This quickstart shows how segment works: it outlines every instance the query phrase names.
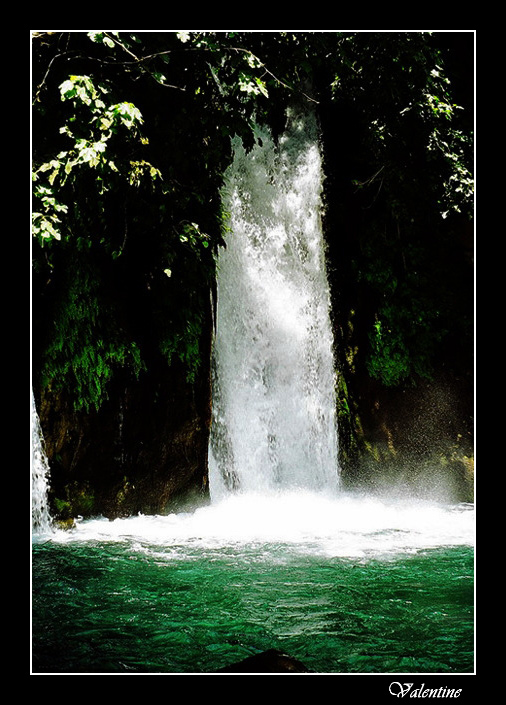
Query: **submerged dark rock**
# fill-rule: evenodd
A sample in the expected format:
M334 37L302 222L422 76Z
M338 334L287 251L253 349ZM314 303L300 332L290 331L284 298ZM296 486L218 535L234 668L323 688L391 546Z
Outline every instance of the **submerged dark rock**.
M245 674L250 673L262 674L273 673L308 673L311 671L301 662L280 650L270 649L260 653L249 657L243 660L225 667L216 671L219 673L241 673Z

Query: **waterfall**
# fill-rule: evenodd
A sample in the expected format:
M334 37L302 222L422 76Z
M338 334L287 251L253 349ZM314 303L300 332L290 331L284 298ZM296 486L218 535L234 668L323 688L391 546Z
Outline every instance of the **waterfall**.
M229 233L218 257L216 331L213 353L213 413L209 455L210 490L214 501L235 491L265 493L299 489L334 492L339 486L335 400L335 378L329 296L321 222L322 167L316 118L288 113L288 128L276 144L267 130L258 128L256 145L248 154L238 138L233 141L234 159L226 175L222 196L225 210L230 214Z
M38 534L42 534L50 531L52 522L48 507L47 496L48 493L49 469L48 461L43 448L42 433L32 390L31 399L31 450L32 454L31 461L32 493L31 491L32 523L32 533Z

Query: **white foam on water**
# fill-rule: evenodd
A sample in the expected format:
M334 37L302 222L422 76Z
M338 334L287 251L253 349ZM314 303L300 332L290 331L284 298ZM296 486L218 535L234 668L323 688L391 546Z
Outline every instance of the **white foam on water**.
M183 552L231 547L240 552L248 547L262 545L266 555L275 544L302 553L348 558L376 557L380 558L446 546L473 546L475 533L474 510L471 504L443 505L427 501L389 500L344 494L336 498L305 491L292 491L279 494L261 495L252 493L232 495L221 501L188 513L152 516L143 515L115 520L98 519L79 522L74 530L57 532L54 541L117 541L150 546L149 550L176 548Z

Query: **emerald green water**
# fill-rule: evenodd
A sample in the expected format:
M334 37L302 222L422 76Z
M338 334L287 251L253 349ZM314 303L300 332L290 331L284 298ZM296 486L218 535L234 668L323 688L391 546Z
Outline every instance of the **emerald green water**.
M269 531L273 539L252 530L247 537L244 524L230 524L231 514L222 513L218 531L215 509L180 517L141 517L119 522L83 522L74 533L43 537L33 543L33 673L209 673L260 651L276 647L303 661L310 670L320 673L473 673L474 614L473 549L469 539L473 513L470 508L408 507L401 514L396 507L358 503L347 507L339 525L309 533L309 519L299 516L295 523L302 531L292 540L283 537L285 530L294 531L284 518L282 532ZM346 532L344 527L362 506L366 528L361 530L359 521ZM372 508L381 513L381 520L370 522ZM270 523L257 516L256 527ZM440 533L439 546L433 537Z

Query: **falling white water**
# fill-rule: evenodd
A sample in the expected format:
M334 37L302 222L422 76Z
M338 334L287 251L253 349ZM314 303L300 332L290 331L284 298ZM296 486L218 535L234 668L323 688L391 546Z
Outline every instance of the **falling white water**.
M32 532L38 534L43 534L51 530L51 526L52 522L48 507L49 467L46 455L43 448L42 437L42 433L32 391L31 400L31 466L32 488L31 506L32 512Z
M256 146L247 154L240 140L234 141L235 158L227 173L223 197L225 209L231 214L226 247L219 254L216 323L217 330L214 347L213 414L209 459L210 486L213 502L238 489L242 493L275 491L301 488L313 491L336 491L339 482L333 349L329 297L321 223L322 168L316 121L313 117L290 115L288 128L277 146L267 131L258 130Z
M475 528L474 507L468 504L452 505L401 496L378 497L346 492L340 489L334 391L334 370L327 284L320 221L322 174L316 127L294 120L277 148L267 133L259 132L261 143L247 155L239 141L235 143L235 160L228 174L224 202L230 214L230 232L219 259L217 330L214 348L213 423L209 453L211 504L188 512L154 516L139 515L126 518L78 520L71 531L55 530L52 540L59 542L117 542L126 546L130 556L149 553L162 563L172 559L215 560L216 553L246 564L253 560L283 561L294 554L359 560L388 559L436 548L474 545Z

